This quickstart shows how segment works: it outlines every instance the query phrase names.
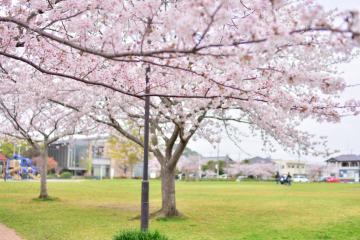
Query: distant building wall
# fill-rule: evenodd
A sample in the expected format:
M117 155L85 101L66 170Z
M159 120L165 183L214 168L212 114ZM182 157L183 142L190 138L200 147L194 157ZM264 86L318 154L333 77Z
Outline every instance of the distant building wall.
M87 173L95 177L135 177L142 177L142 164L136 164L132 167L124 165L121 161L113 161L106 156L107 137L102 137L100 138L73 139L70 141L64 141L53 144L49 147L49 156L54 157L58 164L58 171L68 170L75 171L79 174L85 174L89 169L89 165L91 165L91 172ZM88 164L90 160L92 164Z
M296 175L307 175L306 166L305 162L300 161L286 160L274 160L274 164L275 163L280 174L281 175L285 175L289 173L293 176Z

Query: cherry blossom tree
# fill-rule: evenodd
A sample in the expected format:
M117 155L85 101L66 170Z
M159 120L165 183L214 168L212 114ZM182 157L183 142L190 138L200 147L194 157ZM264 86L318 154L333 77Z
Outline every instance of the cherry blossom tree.
M144 146L143 140L131 134L134 127L143 130L144 121L143 101L146 96L151 96L151 116L150 120L151 140L150 150L160 163L162 176L162 213L166 216L177 216L174 174L180 157L192 137L203 137L210 141L216 141L218 132L225 131L233 137L238 136L234 124L247 123L254 132L260 132L266 143L270 137L279 142L285 149L318 154L320 142L311 135L298 129L299 123L307 118L323 121L338 122L344 114L358 114L359 101L340 102L337 97L346 86L346 81L336 75L334 64L348 61L358 54L360 43L360 28L359 13L352 11L344 12L326 11L311 1L263 0L208 0L190 1L178 0L122 1L36 0L0 1L0 60L3 77L10 81L13 76L35 75L42 79L55 79L68 82L68 87L78 90L81 83L81 91L70 92L74 97L59 101L56 95L52 95L52 101L86 113L99 123L109 126L140 146ZM145 94L145 72L150 82L148 86L152 93ZM134 123L130 130L124 123L125 119ZM20 77L22 82L30 78Z
M191 173L193 176L192 178L198 179L201 178L201 174L200 176L201 170L201 156L199 155L194 155L196 154L192 155L186 156L183 155L179 160L179 162L177 166L178 170L182 172L181 173L185 174L185 179L189 179Z
M47 166L47 172L49 173L51 171L55 170L57 166L57 161L52 157L48 157ZM41 158L38 157L40 156L34 156L32 159L33 164L37 165L35 166L40 166L41 168Z
M324 174L326 171L326 165L316 164L311 164L306 168L308 168L308 172L307 170L310 179L315 180L319 179L319 178L324 176Z
M263 179L268 179L275 175L277 169L275 164L271 163L257 163L253 164L235 163L236 164L232 164L230 169L229 170L231 175L236 176L236 175L247 176L252 176L256 178Z
M38 96L34 96L33 92L26 93L18 91L10 93L2 93L0 97L0 134L10 138L20 139L28 142L34 149L39 157L36 164L40 167L41 181L39 198L44 199L49 198L46 181L49 164L48 150L48 146L61 138L83 132L79 130L81 114L67 108L51 102Z

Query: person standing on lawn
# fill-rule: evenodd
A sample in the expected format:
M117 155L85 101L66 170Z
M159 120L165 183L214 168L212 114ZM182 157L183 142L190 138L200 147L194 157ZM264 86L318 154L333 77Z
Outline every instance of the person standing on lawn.
M291 182L292 178L291 174L288 172L288 174L286 178L286 181L289 186L291 186Z
M280 180L280 175L278 171L277 171L275 175L275 179L277 184L279 184Z

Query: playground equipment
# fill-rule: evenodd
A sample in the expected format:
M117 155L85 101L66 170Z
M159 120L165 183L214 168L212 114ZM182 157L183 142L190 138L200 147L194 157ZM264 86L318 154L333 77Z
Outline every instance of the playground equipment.
M5 178L8 179L20 180L23 179L38 179L38 171L36 167L32 164L32 160L29 158L27 158L17 154L15 154L12 159L7 159L6 164L6 170L5 174L6 174Z

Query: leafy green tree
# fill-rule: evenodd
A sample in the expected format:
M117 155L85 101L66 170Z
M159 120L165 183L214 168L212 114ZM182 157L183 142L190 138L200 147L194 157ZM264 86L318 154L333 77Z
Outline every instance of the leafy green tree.
M219 170L219 174L221 175L225 173L226 163L226 162L222 160L218 161L214 161L212 160L210 161L209 161L205 164L201 166L203 172L204 171L212 171L217 172L216 165L218 165Z
M108 140L106 148L106 154L111 160L115 162L118 167L123 171L124 175L128 174L128 170L132 171L134 165L141 161L143 151L141 147L133 142L125 138L112 135Z
M15 154L13 153L19 153L25 155L26 155L27 151L31 148L27 142L23 141L12 142L5 140L0 140L0 152L4 154L7 157L11 157Z

